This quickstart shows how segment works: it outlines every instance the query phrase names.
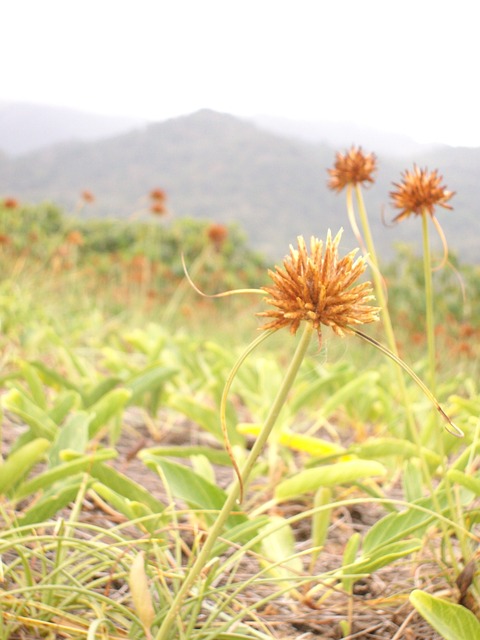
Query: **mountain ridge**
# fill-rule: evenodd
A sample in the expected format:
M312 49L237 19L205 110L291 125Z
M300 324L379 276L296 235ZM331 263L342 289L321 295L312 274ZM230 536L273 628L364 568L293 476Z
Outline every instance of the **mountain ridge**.
M253 246L273 256L284 255L298 234L324 237L329 227L334 233L341 227L346 227L342 244L348 249L359 245L349 228L343 196L336 195L327 189L327 169L333 164L336 149L322 143L313 144L283 137L262 129L258 125L231 115L206 109L93 142L67 142L17 157L0 156L0 192L27 201L53 200L68 211L73 211L81 191L88 189L94 193L97 201L81 215L117 217L125 218L142 209L148 210L148 192L159 186L167 192L172 215L213 219L219 222L237 221L244 227ZM379 168L375 185L365 191L365 199L370 215L372 230L381 256L389 258L396 242L412 242L418 246L421 233L418 220L410 219L392 229L386 228L381 217L392 220L394 213L387 210L392 182L399 181L401 172L415 163L432 169L438 168L449 188L458 193L452 201L455 212L438 211L438 216L453 250L469 261L480 262L480 219L475 210L479 197L480 150L444 147L406 158L395 158L379 155Z

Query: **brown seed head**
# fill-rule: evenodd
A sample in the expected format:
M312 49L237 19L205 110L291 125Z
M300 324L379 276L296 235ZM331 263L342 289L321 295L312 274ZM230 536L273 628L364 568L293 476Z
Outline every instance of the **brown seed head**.
M228 236L228 228L224 225L217 223L212 223L207 230L207 236L209 240L213 243L216 249L220 249L223 244Z
M435 213L435 207L438 206L451 210L452 206L447 203L455 193L446 189L446 187L441 185L443 177L439 175L437 169L430 173L425 169L419 169L415 164L413 171L405 171L402 175L402 183L393 183L397 190L390 192L394 207L401 210L399 214L394 218L394 221L399 221L404 219L411 215L421 215L426 211L433 217Z
M162 201L158 200L152 203L150 207L150 212L158 216L163 216L167 214L167 207Z
M150 193L150 199L154 200L155 201L162 201L166 200L166 192L159 188L155 188L157 189L153 189Z
M276 329L288 327L294 335L302 321L310 322L317 331L321 340L321 324L331 327L335 333L341 336L352 332L348 326L378 321L379 308L370 306L369 301L373 299L371 282L366 282L350 287L364 272L367 265L363 256L353 260L357 250L351 252L343 258L338 258L338 246L342 232L341 230L333 240L329 230L324 248L323 242L312 236L310 242L310 254L309 256L303 235L298 237L298 250L290 246L290 254L284 259L283 268L276 266L274 272L269 270L269 274L275 285L262 288L270 296L264 299L277 308L257 314L272 319L261 329Z
M6 209L16 209L20 206L18 200L12 197L5 197L3 201L3 207Z
M364 154L361 147L352 146L350 150L344 154L337 152L334 168L327 170L331 177L328 183L328 187L333 190L339 192L347 186L374 182L373 174L377 168L377 159L374 153Z
M83 190L81 193L81 199L87 204L93 203L95 201L95 197L93 193L91 191L87 190Z
M82 246L84 243L84 238L81 232L77 230L73 230L68 233L68 234L66 238L66 243L73 246Z

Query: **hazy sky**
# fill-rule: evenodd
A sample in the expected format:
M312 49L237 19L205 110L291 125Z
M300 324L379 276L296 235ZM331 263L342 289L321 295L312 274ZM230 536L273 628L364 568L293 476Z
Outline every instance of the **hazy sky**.
M2 0L0 11L0 101L29 101L74 107L98 113L139 116L158 121L206 107L242 116L265 114L305 120L328 120L354 122L408 135L419 142L441 142L454 145L480 146L480 46L479 31L480 5L472 0L329 0Z

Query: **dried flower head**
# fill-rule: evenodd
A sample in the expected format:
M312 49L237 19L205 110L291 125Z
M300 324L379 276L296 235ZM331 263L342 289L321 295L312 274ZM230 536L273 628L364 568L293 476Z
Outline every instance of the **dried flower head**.
M68 233L68 234L66 238L66 243L73 246L82 246L84 243L84 238L81 232L77 230L73 230Z
M155 201L162 201L166 200L166 192L159 188L155 188L157 189L153 189L150 193L150 199L154 200Z
M446 187L441 185L443 177L439 175L437 169L430 173L425 169L419 169L415 164L413 171L405 171L402 175L402 183L394 183L396 190L391 192L390 195L393 201L393 206L401 211L394 219L394 221L399 221L404 219L411 215L421 215L427 211L433 218L435 211L435 207L438 206L451 210L452 206L447 203L455 193L446 189Z
M374 153L364 154L361 147L352 146L350 150L344 154L337 152L334 168L327 170L331 177L328 183L328 187L333 190L339 192L347 186L374 182L373 174L377 168L377 159Z
M225 225L217 223L212 223L207 230L207 237L213 244L218 251L221 248L228 236L228 229Z
M84 203L89 204L93 203L95 201L95 197L93 193L89 190L83 190L81 193L81 199L82 199Z
M162 216L167 214L167 208L165 204L161 201L159 200L153 202L150 207L150 212L158 216Z
M357 249L342 258L338 258L338 246L342 233L342 229L333 240L329 230L325 245L315 237L311 238L309 256L303 236L298 237L298 250L290 246L290 253L283 261L284 268L276 266L274 272L269 270L269 275L274 282L273 286L262 288L270 296L264 300L277 308L257 314L272 319L261 329L276 329L288 327L294 335L302 321L310 322L317 331L321 340L321 324L331 327L335 333L341 336L352 332L348 326L367 323L378 320L379 307L370 306L369 301L373 299L371 282L366 282L350 287L365 271L367 265L363 256L354 260Z
M5 197L3 201L3 207L6 209L16 209L20 206L18 200L12 197Z

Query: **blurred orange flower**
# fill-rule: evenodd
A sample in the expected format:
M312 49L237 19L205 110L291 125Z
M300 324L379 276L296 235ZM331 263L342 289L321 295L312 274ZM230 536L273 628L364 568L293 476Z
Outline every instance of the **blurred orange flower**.
M364 154L361 147L352 146L348 152L344 154L337 152L333 169L327 169L331 177L328 183L328 187L333 190L339 192L349 185L354 186L358 184L369 183L374 183L373 173L377 170L377 159L374 153Z
M390 192L394 207L401 210L399 214L394 218L394 221L400 221L411 215L421 215L426 212L433 217L435 212L435 207L440 206L446 209L452 209L452 206L447 203L455 193L446 189L446 187L441 185L443 177L439 175L437 169L430 173L425 169L419 169L415 164L413 171L405 171L402 175L402 183L393 183L397 190Z

